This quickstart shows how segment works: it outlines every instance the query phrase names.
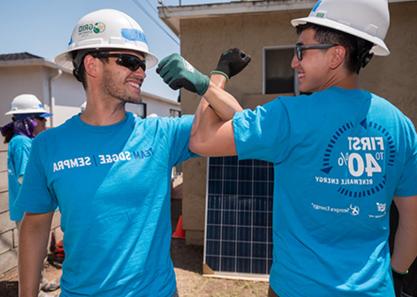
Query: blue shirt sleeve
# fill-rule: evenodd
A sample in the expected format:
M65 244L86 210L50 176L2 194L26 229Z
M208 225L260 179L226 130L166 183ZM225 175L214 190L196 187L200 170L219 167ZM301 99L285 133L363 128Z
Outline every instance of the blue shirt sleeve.
M24 176L26 168L29 158L31 147L32 142L30 138L23 138L19 139L19 143L15 145L15 150L12 155L16 176L18 178L22 176Z
M405 137L407 142L408 148L408 153L404 167L396 191L396 196L404 197L409 196L413 196L417 195L417 138L415 129L412 123L407 118L408 130Z
M287 109L281 100L276 99L262 106L258 106L255 110L245 110L234 115L233 122L234 137L237 153L239 159L258 159L267 161L277 163L283 160L287 154L289 145L288 142L290 131L290 123Z
M48 187L47 179L44 166L42 162L42 157L41 152L46 150L41 149L41 142L35 139L32 145L32 149L27 166L23 184L15 205L19 207L22 211L32 213L45 213L54 211L57 206L57 202L55 198L51 193Z
M183 117L177 118L172 119L170 129L170 137L172 142L170 156L170 166L173 166L182 162L192 157L197 156L189 150L189 143L191 130L194 117L189 115L184 115Z

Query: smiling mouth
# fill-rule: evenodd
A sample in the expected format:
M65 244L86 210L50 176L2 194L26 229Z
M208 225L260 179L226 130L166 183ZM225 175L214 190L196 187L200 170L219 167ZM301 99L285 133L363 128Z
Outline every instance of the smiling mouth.
M134 88L136 89L140 89L142 85L142 82L137 82L129 81L128 84L129 85Z
M304 79L305 78L305 74L303 73L297 73L297 76L298 80Z

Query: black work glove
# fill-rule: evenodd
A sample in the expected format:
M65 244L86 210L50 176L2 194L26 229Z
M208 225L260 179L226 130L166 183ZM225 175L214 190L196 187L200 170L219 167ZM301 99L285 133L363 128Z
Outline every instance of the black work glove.
M251 59L251 57L241 50L237 48L232 48L222 53L219 59L216 69L211 72L211 74L220 74L224 75L228 79L242 71L249 63Z
M404 281L406 274L402 274L397 272L393 269L392 268L392 272L394 287L394 289L396 297L401 297Z

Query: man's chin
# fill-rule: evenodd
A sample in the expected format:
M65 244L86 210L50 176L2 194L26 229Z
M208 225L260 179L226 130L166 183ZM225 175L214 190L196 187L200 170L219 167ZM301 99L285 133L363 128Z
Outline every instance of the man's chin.
M138 104L142 103L142 101L141 97L126 97L128 98L124 98L124 101L127 103Z

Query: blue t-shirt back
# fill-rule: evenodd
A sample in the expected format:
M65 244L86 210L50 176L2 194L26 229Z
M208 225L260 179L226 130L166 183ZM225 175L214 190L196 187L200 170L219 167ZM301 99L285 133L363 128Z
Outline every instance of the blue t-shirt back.
M29 158L32 143L32 139L26 136L22 135L14 135L8 145L8 180L9 202L9 209L10 219L13 221L22 221L24 213L14 204L20 191L26 168Z
M318 297L329 296L336 297L357 296L394 297L390 272L390 259L388 243L389 229L389 211L393 196L408 196L417 195L417 154L416 133L413 125L400 111L387 101L371 93L360 90L349 90L334 87L308 96L282 97L252 111L246 110L235 115L233 123L237 152L240 159L254 158L274 162L273 261L270 276L271 287L279 296L294 297Z
M26 212L37 213L52 212L58 205L61 213L61 226L64 233L64 245L66 257L63 266L63 273L61 281L62 297L83 296L111 297L118 296L128 297L149 296L171 297L176 289L175 276L169 250L171 234L170 213L170 179L172 166L189 158L188 142L193 118L189 116L178 118L155 118L143 120L128 113L125 119L119 123L109 126L92 126L81 121L79 116L75 116L59 127L46 131L35 139L25 181L18 203Z

